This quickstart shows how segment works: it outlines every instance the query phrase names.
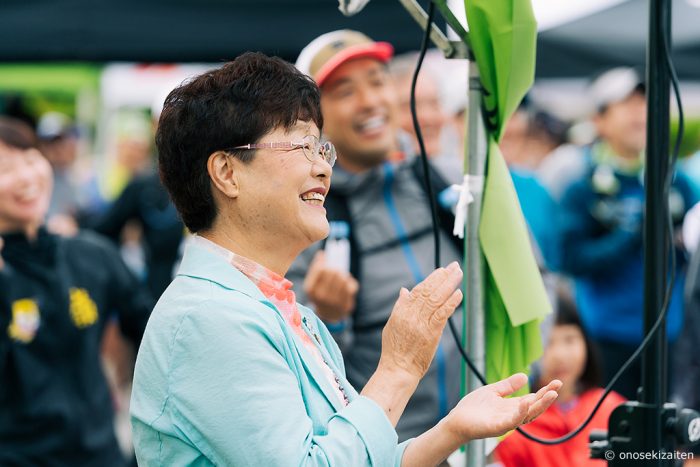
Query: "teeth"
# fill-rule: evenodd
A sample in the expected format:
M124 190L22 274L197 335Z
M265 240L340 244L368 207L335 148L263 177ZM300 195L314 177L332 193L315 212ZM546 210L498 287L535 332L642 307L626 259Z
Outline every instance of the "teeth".
M320 193L316 192L308 192L302 195L301 194L301 199L306 202L313 201L313 204L323 204L324 200L325 200L325 196ZM317 200L320 203L316 203Z
M360 124L360 128L363 130L373 130L379 128L384 125L386 121L385 117L380 116L376 116L369 119L365 121Z
M34 199L37 195L38 194L38 190L34 189L32 189L20 194L18 197L20 201L30 201Z

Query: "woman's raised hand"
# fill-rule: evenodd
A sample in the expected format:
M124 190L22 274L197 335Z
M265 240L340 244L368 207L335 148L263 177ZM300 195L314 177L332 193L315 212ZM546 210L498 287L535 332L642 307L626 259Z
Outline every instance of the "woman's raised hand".
M478 439L503 435L521 425L531 422L546 410L555 400L562 385L561 381L555 379L534 394L529 394L519 397L505 398L524 386L527 382L527 376L521 372L498 382L481 387L466 395L451 412L447 415L443 421L448 432L457 437L462 442Z
M388 369L394 372L404 373L415 378L422 378L428 369L436 351L439 340L448 319L462 300L462 294L459 287L462 277L462 271L457 263L453 262L448 267L437 269L411 291L402 288L391 315L382 333L382 352L378 368Z

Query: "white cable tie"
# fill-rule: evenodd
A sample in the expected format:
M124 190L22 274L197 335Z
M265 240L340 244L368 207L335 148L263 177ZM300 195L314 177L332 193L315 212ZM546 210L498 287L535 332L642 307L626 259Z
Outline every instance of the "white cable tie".
M346 16L351 16L356 14L365 7L365 5L371 0L339 0L339 10Z
M482 194L484 183L484 176L465 174L462 185L454 185L450 188L457 190L460 194L455 210L455 222L452 234L463 240L465 234L467 214L467 206L474 201L474 194Z

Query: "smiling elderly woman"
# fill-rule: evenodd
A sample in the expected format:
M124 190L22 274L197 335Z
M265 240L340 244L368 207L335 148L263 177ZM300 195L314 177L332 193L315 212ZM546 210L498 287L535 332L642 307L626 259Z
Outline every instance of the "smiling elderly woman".
M333 466L431 465L439 463L461 444L473 438L498 435L537 416L553 402L560 383L554 381L537 394L507 399L503 398L525 384L525 375L518 375L468 394L448 416L422 436L398 445L394 426L431 361L447 319L462 299L458 286L463 276L457 264L438 269L411 291L402 289L383 335L382 355L376 372L359 395L346 380L340 351L320 320L308 309L298 304L284 274L299 252L326 236L329 228L323 206L335 157L332 145L319 143L322 121L317 85L284 61L249 52L215 71L208 72L174 90L166 100L157 136L161 177L188 228L196 234L186 250L179 272L152 313L137 359L131 409L136 452L140 465Z

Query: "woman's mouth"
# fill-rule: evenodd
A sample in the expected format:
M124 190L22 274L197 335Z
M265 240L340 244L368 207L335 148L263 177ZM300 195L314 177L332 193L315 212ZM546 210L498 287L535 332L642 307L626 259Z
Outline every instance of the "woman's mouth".
M325 195L319 192L315 191L309 191L299 196L300 198L305 204L316 207L321 207L322 209L325 199Z

